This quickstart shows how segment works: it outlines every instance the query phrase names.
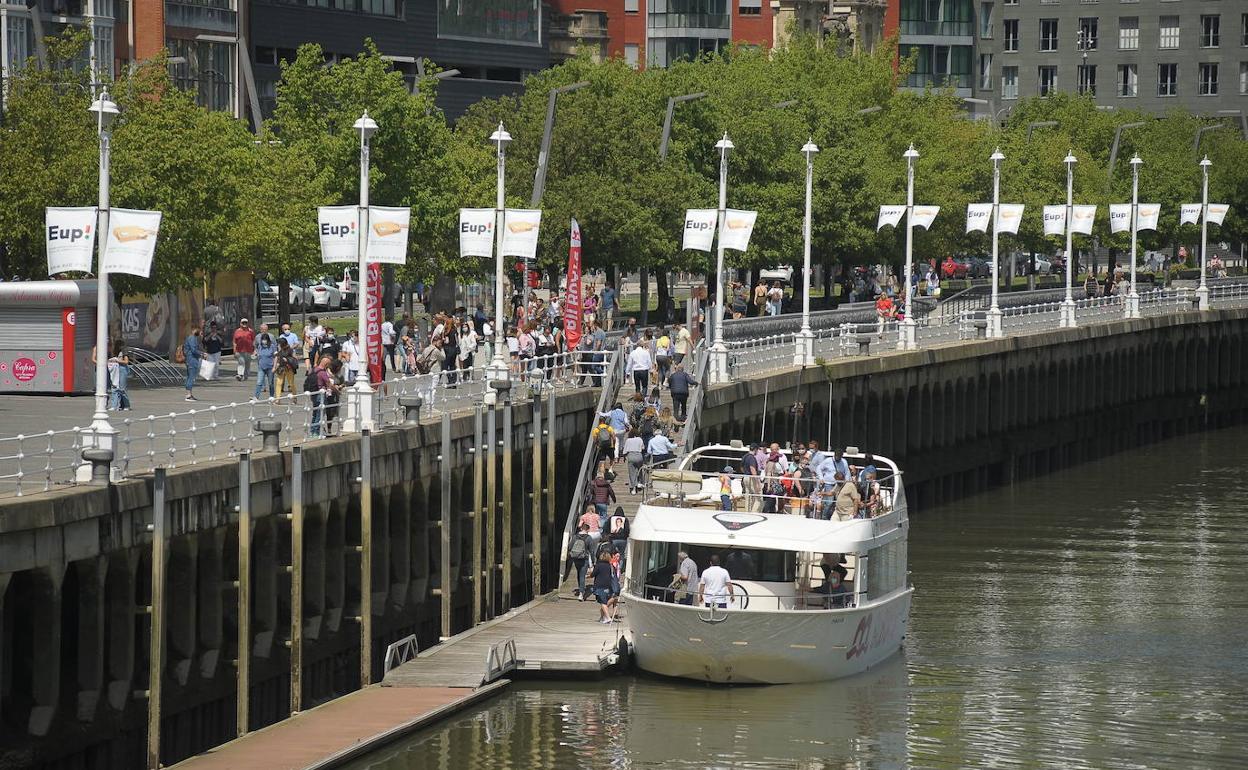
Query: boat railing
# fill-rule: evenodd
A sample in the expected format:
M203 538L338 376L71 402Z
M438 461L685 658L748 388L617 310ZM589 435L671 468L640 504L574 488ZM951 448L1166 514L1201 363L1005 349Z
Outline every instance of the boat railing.
M736 610L817 611L832 609L849 609L857 606L857 595L851 590L831 594L813 590L776 595L750 594L740 583L733 581L733 594L726 603L726 607L716 609ZM633 578L625 582L628 593L653 601L678 604L677 594L689 595L680 588L668 585L645 584ZM704 596L695 592L692 603L687 605L699 609L708 609Z

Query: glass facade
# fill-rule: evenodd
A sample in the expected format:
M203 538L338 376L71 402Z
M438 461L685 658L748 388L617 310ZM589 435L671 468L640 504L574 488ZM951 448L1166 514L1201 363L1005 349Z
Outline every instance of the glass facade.
M235 91L234 44L228 43L170 38L166 42L171 57L182 57L184 61L170 65L171 77L178 88L193 91L197 103L209 109L235 112Z
M541 3L537 0L444 0L438 3L438 37L443 38L461 38L529 45L541 45ZM393 7L399 0L359 0L363 3ZM381 15L395 15L391 12Z
M906 60L915 55L915 69L907 78L906 86L914 88L952 86L956 88L970 88L972 84L973 70L973 46L922 45L900 44L899 49L901 59Z
M973 8L971 0L902 0L900 8L900 31L902 35L970 36L974 33Z

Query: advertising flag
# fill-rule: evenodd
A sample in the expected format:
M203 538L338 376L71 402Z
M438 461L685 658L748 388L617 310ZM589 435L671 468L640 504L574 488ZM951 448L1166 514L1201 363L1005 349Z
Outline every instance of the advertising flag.
M1072 212L1071 232L1091 235L1097 206L1093 205L1073 205Z
M967 215L966 232L969 233L973 231L986 232L988 227L991 215L993 204L989 203L975 203L968 204Z
M723 226L720 233L720 244L725 249L732 249L744 252L748 249L748 245L757 216L757 211L726 209Z
M1130 218L1131 204L1110 204L1110 229L1111 233L1125 232L1130 230Z
M459 212L459 232L460 256L492 257L495 234L495 210L462 208Z
M369 381L378 384L384 380L381 333L383 299L382 294L381 263L369 261L366 265L367 282L366 287L366 352Z
M504 216L504 225L502 247L502 256L516 256L528 260L536 259L537 244L542 210L506 209Z
M347 262L358 262L358 206L327 206L318 208L318 226L322 259L322 263Z
M1150 230L1154 231L1157 229L1160 210L1160 204L1151 204L1139 203L1137 210L1137 230Z
M1206 222L1221 225L1229 208L1228 204L1209 203L1206 215Z
M64 207L46 207L45 212L45 237L49 276L67 272L90 272L96 231L97 211L95 207L68 208Z
M929 229L940 209L940 206L920 205L914 205L912 211L912 224L917 227L922 227L925 229Z
M145 278L149 277L161 220L161 212L113 208L111 212L103 260L105 269L110 273L125 273Z
M1066 209L1065 205L1045 205L1043 211L1043 231L1045 235L1064 235L1066 226Z
M366 249L367 261L372 262L390 264L405 264L411 211L409 207L394 207L370 206L369 211Z
M906 205L881 205L877 222L877 232L886 225L896 227L906 210Z
M1024 209L1024 204L999 204L998 209L998 231L1001 233L1010 233L1017 234Z
M711 252L717 215L717 209L689 209L686 213L682 243L682 250L698 250Z
M579 344L582 334L582 311L581 234L578 222L573 218L571 222L569 257L567 272L567 286L565 302L563 307L564 319L564 334L568 350L574 350Z
M1201 212L1201 204L1197 203L1181 204L1180 217L1180 224L1196 224L1199 220Z

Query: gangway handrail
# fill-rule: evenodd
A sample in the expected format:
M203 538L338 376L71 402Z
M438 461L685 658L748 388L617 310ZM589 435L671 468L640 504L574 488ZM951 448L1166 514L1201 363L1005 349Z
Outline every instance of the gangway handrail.
M514 638L509 637L493 644L487 649L485 657L485 670L481 684L488 684L517 667L518 663Z
M678 454L683 455L693 443L696 436L700 413L704 398L705 391L708 384L706 378L710 356L706 352L705 338L698 340L693 352L695 358L693 379L697 384L694 391L691 395L686 410L686 417L681 436L681 443L678 448Z
M388 645L385 655L383 667L383 675L393 669L417 657L419 650L419 641L414 633Z

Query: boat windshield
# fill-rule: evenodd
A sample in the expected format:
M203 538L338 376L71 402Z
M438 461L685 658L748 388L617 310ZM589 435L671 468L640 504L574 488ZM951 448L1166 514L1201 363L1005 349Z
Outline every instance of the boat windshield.
M710 565L711 556L716 554L733 581L773 582L777 583L792 582L797 579L797 557L795 553L787 551L652 541L644 543L642 557L647 570L643 580L647 585L666 584L672 576L674 566L679 566L678 553L685 551L701 571Z

